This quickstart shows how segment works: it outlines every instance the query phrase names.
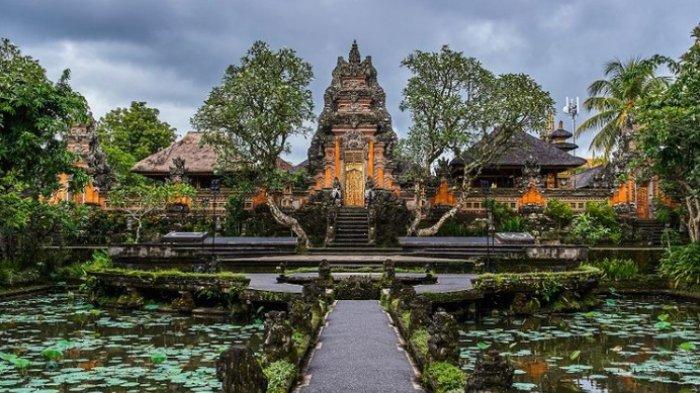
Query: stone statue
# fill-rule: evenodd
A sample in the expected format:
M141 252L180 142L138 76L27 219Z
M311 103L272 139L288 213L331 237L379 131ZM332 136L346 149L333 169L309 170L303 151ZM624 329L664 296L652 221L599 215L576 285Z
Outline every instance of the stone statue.
M265 314L265 320L264 324L265 332L265 336L262 348L266 363L269 363L285 359L290 360L294 360L295 355L294 351L292 338L293 330L286 318L286 313L282 311L271 311Z
M365 185L365 196L364 194L365 202L365 206L370 206L374 200L375 198L375 184L373 178L370 176L368 176Z
M333 201L333 202L336 206L340 206L342 202L342 192L341 185L339 180L336 176L333 181L333 183L331 193L331 197Z
M384 262L383 266L384 270L384 278L387 280L392 281L394 280L396 276L395 263L392 259L386 259Z
M466 393L476 393L485 392L498 393L513 392L514 390L512 386L514 374L514 369L507 359L501 356L499 352L495 349L491 349L486 352L478 355L473 373L469 377L465 390Z
M222 383L223 393L265 393L267 390L267 382L260 364L257 360L252 350L246 346L242 345L234 345L222 353L219 357L216 363L216 373L217 377Z
M169 169L169 175L170 179L169 180L173 183L179 183L186 182L185 173L186 175L186 163L184 158L177 156L172 161L173 165Z
M306 333L310 333L312 329L311 321L312 311L312 305L308 303L301 300L294 300L289 306L289 317L291 325ZM315 301L316 305L319 301Z
M432 307L431 302L421 296L416 296L413 300L410 305L411 310L410 329L412 332L420 328L425 327L430 323L430 315Z
M458 351L459 337L457 323L454 317L450 314L444 311L439 311L434 314L428 329L429 336L428 343L429 357L431 362L447 362L457 364L459 357L459 349Z
M319 279L325 282L332 281L331 268L330 264L327 259L323 259L319 264L318 273L319 271Z

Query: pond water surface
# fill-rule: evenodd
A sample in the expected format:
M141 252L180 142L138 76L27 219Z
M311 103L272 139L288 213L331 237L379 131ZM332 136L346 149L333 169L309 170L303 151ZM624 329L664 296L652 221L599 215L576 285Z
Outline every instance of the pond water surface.
M222 319L201 318L149 311L107 311L94 308L81 297L62 294L41 296L26 300L0 302L0 392L26 393L49 392L217 392L221 387L215 376L215 361L219 354L231 344L248 342L254 334L263 328L260 324L242 326Z
M472 370L477 353L488 348L495 348L512 360L516 368L515 387L522 391L540 392L645 393L685 393L700 392L700 305L663 300L644 300L622 297L612 297L605 300L600 308L592 312L508 319L485 318L480 324L469 323L462 326L461 337L461 356L465 370Z

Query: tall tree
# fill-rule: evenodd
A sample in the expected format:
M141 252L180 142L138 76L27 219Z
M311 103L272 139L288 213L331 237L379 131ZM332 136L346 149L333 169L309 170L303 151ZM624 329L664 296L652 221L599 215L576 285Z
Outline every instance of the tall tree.
M618 59L611 61L605 65L604 72L605 78L593 82L588 88L589 97L584 101L584 108L590 111L595 111L595 114L583 122L575 131L577 136L590 131L596 131L589 148L603 151L607 158L616 147L628 148L620 145L621 141L630 139L637 124L636 114L638 107L638 101L656 91L663 90L669 81L667 77L656 76L658 65L666 58L654 57L649 59L633 58L624 63Z
M274 196L290 179L290 174L277 168L279 155L290 150L289 138L294 135L305 135L310 129L303 124L314 119L312 95L308 86L313 76L311 65L299 58L294 50L285 47L273 52L265 42L257 41L241 59L240 64L229 66L224 75L221 85L214 88L191 122L195 128L206 133L204 139L219 151L220 166L224 171L253 173L257 175L247 177L254 189L264 190L267 195L267 203L273 216L280 224L290 227L303 245L310 246L308 236L296 219L286 214L277 206Z
M0 43L0 177L12 176L14 180L26 185L26 191L34 197L50 195L59 185L58 175L62 173L70 175L72 189L79 189L88 179L83 170L75 166L78 157L68 151L63 140L72 125L86 122L88 109L85 99L71 88L68 82L70 74L68 69L64 71L59 81L55 83L48 79L46 72L36 60L21 53L20 49L4 38Z
M159 120L159 109L146 106L146 102L132 101L129 108L116 108L104 115L98 122L97 130L103 150L107 153L109 162L122 180L130 175L130 169L138 161L170 145L176 139L176 129L172 127L166 122Z
M700 242L700 54L700 24L693 31L694 43L677 64L675 81L664 91L657 91L646 98L640 108L639 119L641 126L635 137L636 146L639 152L638 168L658 177L664 193L682 202L685 208L684 214L690 237L693 242Z
M417 231L418 236L431 236L437 233L441 226L463 208L471 190L473 182L487 163L504 153L510 145L510 139L514 132L525 131L542 131L546 128L548 119L554 110L551 96L526 74L503 74L493 79L484 90L484 97L470 111L468 122L471 127L462 129L454 150L468 154L461 178L456 187L457 200L454 206L443 214L434 225ZM493 132L488 133L488 126L496 127Z
M415 203L414 218L407 232L411 235L415 234L423 216L424 192L425 184L432 174L435 161L450 149L454 150L465 143L470 130L474 128L479 107L484 105L483 99L488 95L488 89L494 76L482 67L478 60L466 57L460 52L453 51L446 45L438 52L428 52L416 51L404 59L401 65L409 69L412 75L403 91L403 99L399 109L410 111L412 122L407 138L400 141L399 149L403 160L411 164L407 175L414 184Z

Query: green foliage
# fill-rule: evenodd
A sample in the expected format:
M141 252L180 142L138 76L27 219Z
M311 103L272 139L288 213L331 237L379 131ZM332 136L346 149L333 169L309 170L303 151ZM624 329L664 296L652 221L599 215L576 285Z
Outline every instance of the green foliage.
M433 386L435 393L447 393L453 391L464 391L466 380L464 372L458 367L452 364L445 362L436 362L428 365L425 369L422 377L426 385Z
M557 199L549 199L547 203L546 207L544 211L545 216L552 220L556 224L557 229L561 229L565 227L570 224L574 217L574 213L571 207L568 203L562 202Z
M135 239L136 244L140 241L144 220L150 216L172 204L179 199L187 197L191 198L195 196L196 192L194 188L188 184L184 183L173 183L167 182L160 184L150 184L146 183L131 185L122 184L114 189L110 193L110 203L114 208L118 209L128 216L136 222Z
M28 360L20 357L14 354L0 352L0 360L6 361L12 365L17 369L21 371L26 370L32 363Z
M570 234L574 241L581 241L593 245L605 242L610 243L619 244L622 239L622 231L621 226L612 207L605 202L588 202L586 205L586 211L574 218Z
M167 354L162 350L154 350L149 354L149 358L153 364L160 364L166 361L167 359Z
M629 259L609 258L605 258L605 259L593 262L591 265L601 270L604 278L610 281L628 280L634 278L640 273L637 265L633 260Z
M214 146L219 153L219 166L225 172L255 174L246 177L252 189L264 189L269 193L281 191L285 185L296 181L297 175L278 168L278 161L281 154L290 151L290 138L299 135L306 135L309 130L307 123L314 120L312 94L308 87L313 77L311 65L303 60L291 48L283 48L273 52L265 42L257 41L240 60L240 65L232 65L227 68L221 85L214 88L205 102L198 110L192 121L193 127L205 133L204 141ZM304 246L311 246L308 237L296 219L279 210L273 198L268 198L268 203L275 219L281 224L292 229Z
M88 179L83 169L74 165L78 157L68 151L64 139L72 125L88 122L86 101L81 95L72 90L68 82L70 73L66 69L58 82L54 83L47 78L46 72L39 62L24 54L6 38L0 42L0 115L0 180L11 175L17 183L26 185L26 192L34 198L40 195L48 196L59 187L58 175L62 173L70 175L72 189L80 189Z
M428 344L429 334L425 328L421 328L414 331L411 336L410 341L414 346L419 353L418 354L423 357L427 359L428 353Z
M635 135L636 147L641 153L636 166L645 176L658 176L662 189L666 194L683 203L685 221L688 227L691 241L700 242L700 153L700 121L700 108L697 104L700 100L700 26L696 26L693 32L694 43L691 47L672 68L675 72L675 81L664 91L658 91L648 95L639 112L640 129Z
M670 248L662 259L659 268L661 275L670 280L675 287L693 290L700 290L700 243L695 242L684 246L679 246Z
M267 393L286 393L296 378L297 374L297 369L295 365L286 360L279 360L268 365L263 371L268 383Z
M592 129L597 131L591 143L591 149L604 150L605 155L609 156L616 147L628 148L630 146L619 146L623 135L628 134L638 125L636 119L640 100L655 92L663 90L668 82L666 78L659 77L654 73L659 64L658 58L646 59L633 58L625 62L616 59L607 63L604 70L605 79L595 81L588 87L589 97L584 102L583 106L588 110L597 112L581 124L575 132L577 136Z
M124 154L130 155L133 161L138 161L170 145L176 139L175 129L166 122L159 121L159 109L148 107L145 102L132 101L129 108L116 108L105 114L99 121L97 125L97 130L102 146L115 149Z

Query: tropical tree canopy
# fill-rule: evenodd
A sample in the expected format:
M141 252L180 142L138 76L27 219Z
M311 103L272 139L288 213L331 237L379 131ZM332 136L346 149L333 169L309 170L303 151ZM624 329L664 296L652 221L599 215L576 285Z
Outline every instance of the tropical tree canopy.
M594 81L588 88L589 97L584 101L584 108L595 113L578 127L575 133L578 137L587 132L596 132L589 148L603 151L606 157L620 144L623 137L632 134L638 124L637 115L638 104L640 100L655 92L662 90L668 85L669 78L656 75L657 68L666 59L658 56L648 59L634 58L624 62L618 59L612 60L604 66L604 79Z
M691 240L700 242L700 25L694 29L693 36L695 40L693 45L683 56L675 68L677 72L675 80L665 91L656 91L648 96L641 105L639 112L640 130L635 137L636 146L640 154L637 167L643 170L649 176L658 176L665 193L678 201L682 201L686 210L685 216Z
M85 99L68 85L70 72L66 69L57 83L48 79L45 69L34 59L21 53L20 49L4 38L0 43L0 177L12 175L13 179L26 185L26 191L34 196L51 194L59 186L58 175L62 173L68 174L74 189L81 187L87 180L86 173L74 165L78 157L68 151L63 140L72 125L87 122L88 107Z
M176 139L176 130L167 123L159 120L159 109L148 107L145 102L133 101L129 108L117 108L104 115L98 122L97 130L102 148L108 156L108 160L121 180L131 176L131 167L140 160L170 145Z
M305 123L314 120L312 94L308 87L313 75L311 65L299 58L294 50L285 47L273 52L265 42L257 41L241 59L240 64L228 66L220 85L213 88L209 96L192 120L193 127L205 133L205 141L211 144L218 150L221 169L225 171L245 171L255 173L250 179L257 188L267 189L268 205L279 224L290 226L304 244L308 244L308 237L295 219L281 212L272 197L271 191L278 189L290 179L290 174L276 169L280 154L290 151L290 138L295 135L305 135L309 130Z

